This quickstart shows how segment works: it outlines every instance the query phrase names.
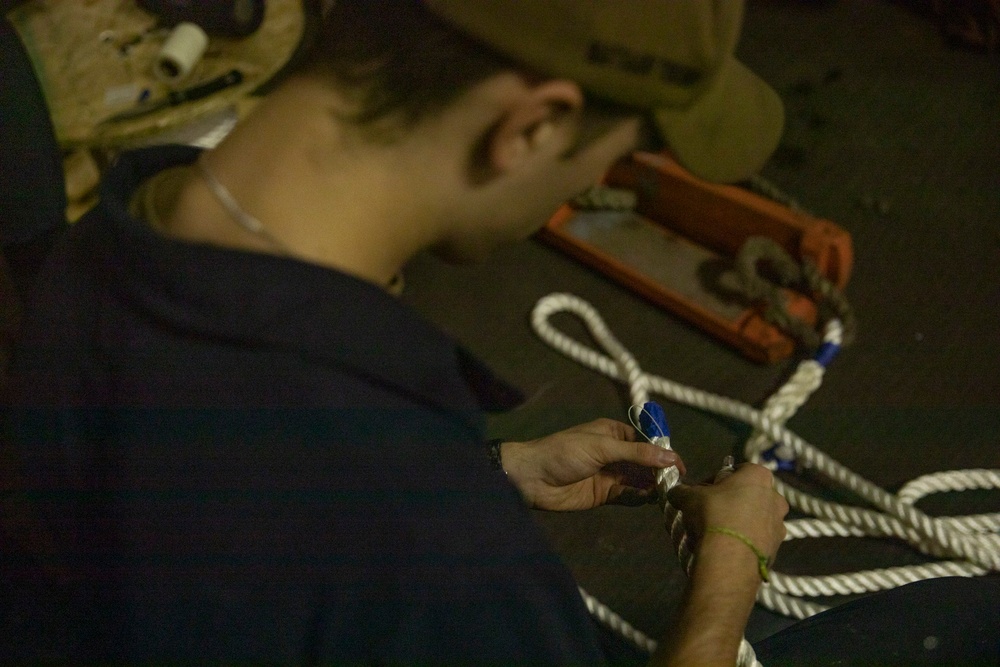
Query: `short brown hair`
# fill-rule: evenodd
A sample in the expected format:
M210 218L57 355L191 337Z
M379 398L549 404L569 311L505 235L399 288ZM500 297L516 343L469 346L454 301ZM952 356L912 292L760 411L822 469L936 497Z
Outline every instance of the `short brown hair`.
M391 141L429 115L439 111L472 86L505 70L514 70L537 79L537 73L444 23L423 6L423 0L334 0L332 8L319 20L319 25L303 58L299 70L332 77L340 89L351 96L355 108L344 119L365 131L369 138L378 141ZM581 130L575 142L563 157L570 157L606 132L617 121L636 112L614 103L588 97L581 120Z
M438 19L423 7L421 0L336 0L316 33L313 44L304 59L301 71L332 75L338 86L352 96L355 110L347 117L353 124L375 130L376 136L385 136L386 127L405 131L433 112L438 111L474 85L506 69L523 69L492 49L460 33Z

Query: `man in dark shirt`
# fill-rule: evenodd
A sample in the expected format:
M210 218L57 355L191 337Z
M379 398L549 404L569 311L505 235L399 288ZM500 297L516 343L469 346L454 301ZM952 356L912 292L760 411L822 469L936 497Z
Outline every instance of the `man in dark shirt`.
M532 442L505 442L492 452L501 471L490 466L481 413L513 404L516 393L390 294L396 277L410 258L427 248L464 262L535 231L555 207L595 182L611 164L655 136L699 174L729 180L754 172L773 147L782 122L776 96L733 59L741 4L648 0L632 3L541 0L509 4L476 0L337 0L309 58L213 151L161 147L123 156L105 179L100 205L56 249L39 282L11 368L7 418L23 464L24 483L54 546L43 572L58 574L67 631L45 655L125 661L206 659L345 662L599 663L605 658L574 583L531 521L526 507L573 511L652 494L652 470L682 464L675 454L640 441L625 424L603 420ZM760 580L757 550L773 558L784 534L785 504L762 467L744 466L717 485L675 488L670 500L685 512L698 557L684 607L655 661L700 664L731 664ZM11 566L25 576L42 572L28 558ZM734 530L753 546L722 532L704 533L708 525ZM646 475L623 474L620 462Z

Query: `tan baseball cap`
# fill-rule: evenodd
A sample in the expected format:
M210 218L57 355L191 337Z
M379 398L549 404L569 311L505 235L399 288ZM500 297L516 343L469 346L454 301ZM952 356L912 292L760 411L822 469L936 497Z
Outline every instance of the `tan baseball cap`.
M736 182L756 173L776 148L784 125L783 105L775 92L762 80L734 58L743 18L744 0L424 0L432 12L461 31L543 74L575 80L588 94L631 107L648 110L671 151L686 168L700 177L717 182Z

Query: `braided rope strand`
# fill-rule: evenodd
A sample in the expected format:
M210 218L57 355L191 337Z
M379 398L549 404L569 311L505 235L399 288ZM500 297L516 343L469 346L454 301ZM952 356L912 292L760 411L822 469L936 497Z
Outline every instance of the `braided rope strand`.
M801 362L787 382L772 395L760 410L735 400L642 372L634 356L621 345L592 306L572 294L556 293L539 300L532 313L531 323L538 336L552 347L582 365L629 386L633 402L644 403L649 394L658 394L672 401L741 421L754 428L743 449L746 460L767 465L762 454L775 444L793 454L797 460L871 504L875 510L826 501L810 495L775 478L776 488L796 510L816 518L787 521L788 540L809 537L856 537L869 536L902 540L923 554L946 560L927 564L822 576L791 576L772 571L772 584L759 589L757 601L772 611L802 620L827 608L802 598L847 595L878 591L929 578L948 576L979 576L1000 570L1000 513L933 518L913 506L921 498L932 493L978 489L1000 489L1000 470L958 470L927 475L910 481L895 496L853 472L783 426L821 385L826 366L812 359ZM559 311L577 315L606 353L590 348L553 327L548 319ZM667 524L686 570L690 562L690 553L676 517L667 514ZM839 346L845 333L839 321L831 320L824 331L823 343Z
M572 295L554 295L560 298L540 301L532 315L532 323L539 335L559 351L583 364L628 384L633 405L643 405L648 401L654 378L645 374L634 357L615 337L592 306ZM666 492L679 481L676 469L665 469L657 471L656 480L664 513L666 526L675 545L682 568L689 575L694 564L694 553L690 551L680 512L665 502ZM580 592L589 611L595 618L637 645L651 653L656 650L657 642L637 630L621 617L580 587ZM548 317L561 310L573 312L583 320L594 337L612 357L605 356L586 348L548 324ZM737 661L738 667L761 667L751 646L744 637L739 647ZM669 447L669 438L653 438L653 444Z

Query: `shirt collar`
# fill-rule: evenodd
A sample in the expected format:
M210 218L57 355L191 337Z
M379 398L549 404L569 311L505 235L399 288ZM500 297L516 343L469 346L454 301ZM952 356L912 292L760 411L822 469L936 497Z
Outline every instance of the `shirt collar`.
M100 247L99 270L110 287L133 305L183 331L219 338L289 348L351 369L445 409L494 411L512 408L521 401L521 393L495 376L488 368L439 329L378 286L329 268L288 258L184 242L162 236L129 213L129 199L142 182L162 169L193 162L200 150L188 147L175 146L146 149L122 155L106 176L100 207L110 224L94 225L89 233L110 235Z

